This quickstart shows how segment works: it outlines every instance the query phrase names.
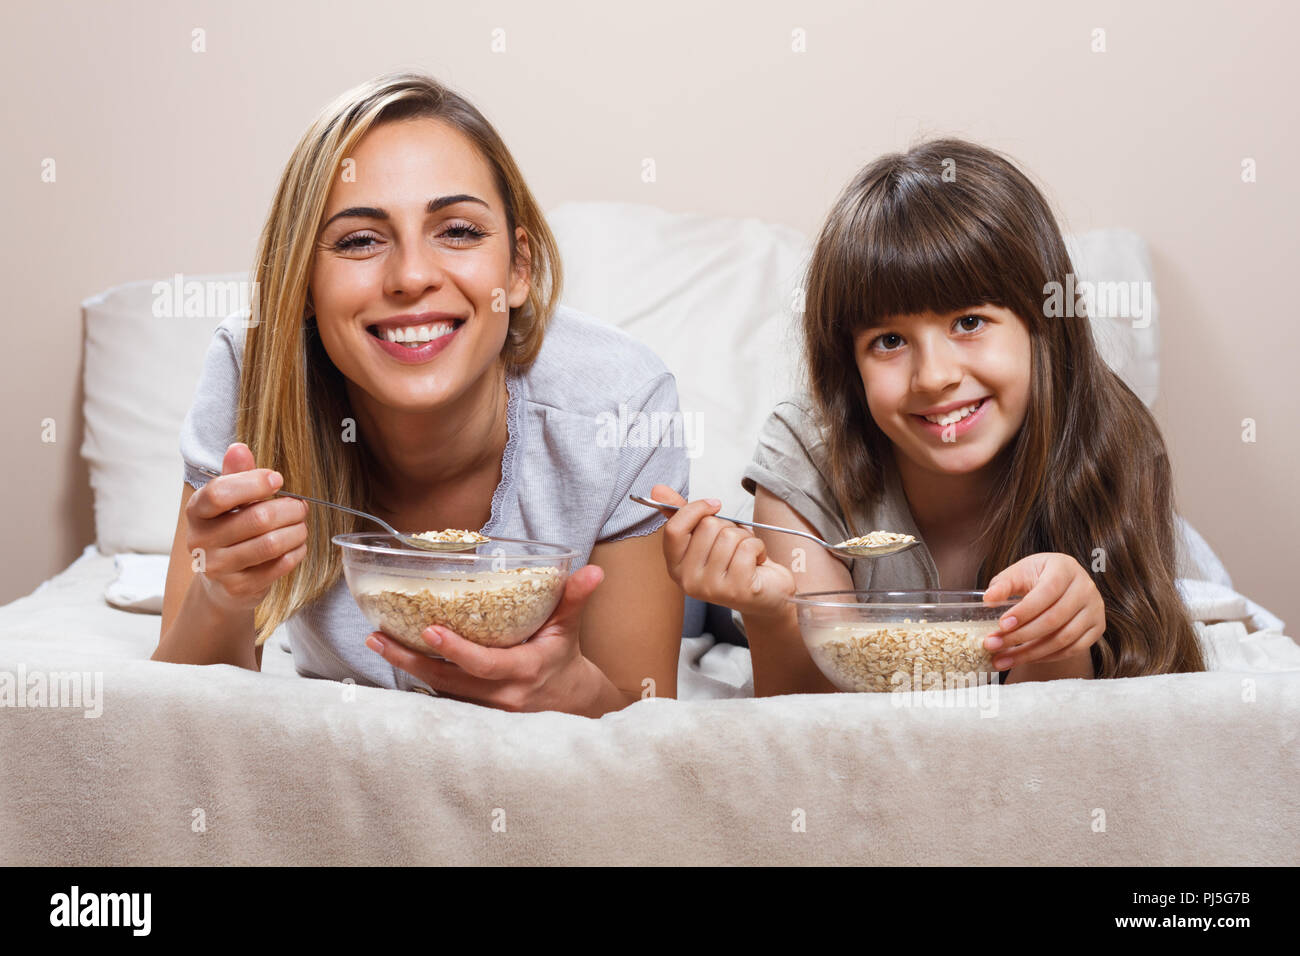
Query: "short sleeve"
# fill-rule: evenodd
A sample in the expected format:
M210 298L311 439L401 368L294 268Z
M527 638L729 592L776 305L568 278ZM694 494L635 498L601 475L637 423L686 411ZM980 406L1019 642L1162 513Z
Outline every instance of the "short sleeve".
M651 534L667 522L662 513L629 500L628 495L634 493L648 497L652 488L659 483L670 486L689 500L689 461L687 446L690 435L680 410L674 375L665 370L626 400L628 429L622 441L613 492L607 504L607 516L596 539L600 543Z
M756 494L756 486L760 485L787 504L814 528L815 532L826 541L834 543L850 537L847 526L826 478L826 448L821 431L805 403L786 400L779 403L761 428L753 458L744 470L740 485L751 494Z
M230 444L234 443L242 347L233 330L232 323L240 320L236 317L225 321L215 330L206 354L191 406L182 423L179 445L183 463L183 479L195 489L201 488L210 479L193 466L200 465L220 473L225 453Z

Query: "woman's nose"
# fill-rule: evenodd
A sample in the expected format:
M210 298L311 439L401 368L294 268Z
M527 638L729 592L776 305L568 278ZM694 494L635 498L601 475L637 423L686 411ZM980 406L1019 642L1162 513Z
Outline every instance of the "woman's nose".
M417 301L427 290L439 288L445 280L445 274L438 259L438 251L422 241L404 241L398 252L390 261L390 268L385 277L385 294L403 296Z

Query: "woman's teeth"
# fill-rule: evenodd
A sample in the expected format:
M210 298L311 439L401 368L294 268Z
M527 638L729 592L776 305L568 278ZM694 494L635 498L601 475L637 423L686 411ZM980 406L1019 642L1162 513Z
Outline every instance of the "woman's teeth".
M378 335L390 343L401 344L408 348L416 348L421 345L449 334L455 331L457 324L450 322L440 322L426 325L402 328L381 328Z
M982 399L971 404L944 414L935 416L923 416L926 420L939 425L947 425L955 423L974 413L977 410L984 400Z

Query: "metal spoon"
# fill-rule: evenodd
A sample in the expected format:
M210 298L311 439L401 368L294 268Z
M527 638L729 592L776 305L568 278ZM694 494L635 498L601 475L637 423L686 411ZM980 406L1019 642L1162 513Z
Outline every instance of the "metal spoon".
M421 550L443 552L454 552L471 550L483 542L432 541L400 533L386 522L370 514L333 503L310 497L279 490L274 495L289 497L318 504L348 512L379 524L391 535L409 546ZM192 465L199 471L213 479L223 476L199 465Z
M715 515L723 520L755 528L802 536L815 542L830 551L851 558L878 558L895 554L909 549L920 543L918 539L875 546L863 545L844 547L831 544L810 533L798 530L777 527L720 515ZM676 511L680 510L680 506L655 501L633 494L628 497L635 502L655 508Z

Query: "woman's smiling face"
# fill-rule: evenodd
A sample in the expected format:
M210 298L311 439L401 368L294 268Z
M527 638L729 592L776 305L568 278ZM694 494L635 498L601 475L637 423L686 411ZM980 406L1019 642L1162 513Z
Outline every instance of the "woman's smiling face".
M871 416L900 453L924 470L950 475L968 474L986 467L1015 436L1025 418L1030 394L1031 342L1027 325L1013 312L990 304L941 315L932 312L891 318L854 336L855 353Z
M528 296L527 242L520 228L518 266L512 270L512 246L503 203L489 165L467 137L443 122L425 118L383 123L366 133L333 183L315 250L309 285L320 336L329 357L348 380L381 406L408 411L427 411L462 396L499 358L508 329L509 309L522 305ZM430 337L430 343L412 352L375 335L376 331L430 327L405 338Z

